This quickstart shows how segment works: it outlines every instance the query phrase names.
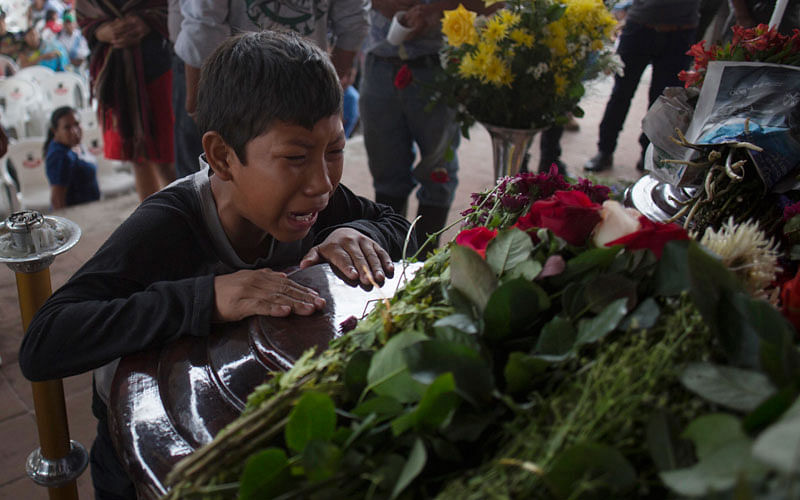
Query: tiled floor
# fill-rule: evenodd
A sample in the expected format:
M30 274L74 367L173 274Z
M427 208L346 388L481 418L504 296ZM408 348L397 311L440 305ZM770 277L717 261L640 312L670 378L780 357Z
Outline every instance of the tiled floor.
M0 354L3 360L0 370L0 493L0 499L16 500L45 499L48 493L25 477L24 465L26 457L38 444L30 386L21 374L17 362L17 351L23 334L21 326L14 275L8 268L0 268ZM136 207L136 195L130 195L64 210L58 214L79 223L84 233L78 245L66 254L57 257L50 269L53 289L57 289L98 247L120 222ZM589 84L588 91L581 104L587 115L580 120L580 132L566 132L562 140L563 159L572 175L580 175L585 161L595 154L598 127L611 87L611 78L605 78ZM491 149L488 135L481 126L472 129L470 141L462 141L458 154L460 162L459 186L451 214L452 220L467 206L470 193L484 188L493 183ZM646 109L648 73L639 88L615 153L616 167L606 175L610 181L620 179L632 181L639 177L634 167L639 155L638 138L641 120ZM91 378L89 373L65 380L64 384L72 438L89 448L93 440L95 422L90 412ZM369 197L373 196L363 143L359 136L348 142L343 182L357 193ZM89 474L87 470L78 480L80 496L84 499L93 498ZM531 149L532 165L538 164L538 139ZM412 198L409 214L415 214L415 203ZM452 237L456 230L451 230L444 239Z

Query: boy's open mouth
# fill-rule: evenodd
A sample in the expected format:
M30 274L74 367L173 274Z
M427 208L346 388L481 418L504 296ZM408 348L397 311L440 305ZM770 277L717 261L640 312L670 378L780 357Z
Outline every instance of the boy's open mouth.
M291 218L299 222L309 222L313 220L316 216L318 212L313 211L311 212L290 212L289 215Z

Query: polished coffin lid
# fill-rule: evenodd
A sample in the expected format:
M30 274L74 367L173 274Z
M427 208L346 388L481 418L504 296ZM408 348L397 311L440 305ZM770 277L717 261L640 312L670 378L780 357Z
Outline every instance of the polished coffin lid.
M162 481L177 462L197 448L211 441L216 434L240 414L251 391L270 377L270 371L288 369L302 353L311 348L323 348L339 334L340 323L351 316L361 317L378 300L392 296L400 284L421 266L416 264L402 272L401 266L396 264L395 276L380 288L368 289L343 280L327 263L289 274L292 279L318 291L327 301L324 310L308 317L294 316L285 318L253 317L234 323L215 325L209 337L184 337L164 346L124 358L120 361L112 386L109 408L109 428L123 465L135 484L140 498L157 498L167 492Z

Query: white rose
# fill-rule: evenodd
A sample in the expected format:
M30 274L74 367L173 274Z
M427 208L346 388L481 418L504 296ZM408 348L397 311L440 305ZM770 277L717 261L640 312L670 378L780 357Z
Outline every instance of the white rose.
M637 231L640 227L639 218L641 214L633 208L627 208L618 202L612 200L608 200L603 203L600 213L603 220L595 227L593 235L593 241L597 247L603 247L607 243Z

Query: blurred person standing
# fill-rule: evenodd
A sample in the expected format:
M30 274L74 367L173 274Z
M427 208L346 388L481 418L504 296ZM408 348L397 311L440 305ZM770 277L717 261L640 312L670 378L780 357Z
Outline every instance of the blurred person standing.
M104 153L106 158L133 162L136 189L141 201L175 179L173 139L174 121L170 99L172 86L171 55L167 31L167 0L76 0L77 21L90 46L89 67L92 92L98 103L98 117L103 127Z
M6 13L0 6L0 54L8 56L15 60L18 58L19 54L23 47L23 42L22 38L19 34L10 32L8 31L6 21ZM7 74L3 76L11 76Z
M57 11L53 9L49 9L46 13L45 18L45 23L41 30L41 35L43 39L54 39L61 31L63 27L60 18L60 16Z
M56 10L56 17L59 18L65 9L63 3L58 0L31 0L31 2L27 12L28 27L36 27L40 32L44 26L47 11L52 10Z
M620 35L617 52L624 64L624 74L615 76L614 86L599 127L598 153L585 164L584 169L593 173L613 168L613 155L617 145L618 136L622 128L643 72L648 65L652 63L652 76L649 92L649 105L652 105L667 86L682 86L682 82L677 78L678 73L688 67L692 59L686 53L695 41L695 34L699 21L699 0L633 0L625 16L625 22ZM641 148L640 158L636 165L637 170L644 171L644 153L649 142L645 135L641 134L639 141Z
M200 133L194 119L186 112L186 94L185 61L178 55L177 51L173 51L172 62L173 79L172 84L172 102L175 122L174 131L174 160L177 178L180 178L200 170L199 156L203 153ZM175 44L181 29L183 18L180 7L180 0L169 0L168 7L168 27L170 41Z
M252 0L248 2L236 1L228 2L217 0L195 0L190 2L181 1L182 24L175 45L175 52L185 63L186 98L185 103L186 112L191 116L195 110L200 67L208 55L226 39L236 32L270 29L281 31L292 30L311 40L323 50L328 50L329 33L332 40L331 59L344 89L352 83L352 70L357 52L360 48L368 29L369 0L331 0L324 2L313 0ZM190 168L198 168L196 157Z
M454 0L374 0L370 14L370 30L365 46L366 59L360 89L359 105L369 168L372 175L376 202L390 206L398 213L406 215L409 194L419 184L418 194L420 219L416 226L417 240L421 247L429 234L436 233L444 227L457 185L458 160L455 153L460 141L459 126L455 119L455 111L441 103L428 110L429 97L423 87L433 85L437 74L442 71L439 54L442 43L441 20L444 10L452 10L464 2L466 8L482 13L487 11L483 1L469 0L462 2ZM402 24L413 30L400 47L386 40L392 19L399 11L406 11ZM417 148L420 158L416 163Z

